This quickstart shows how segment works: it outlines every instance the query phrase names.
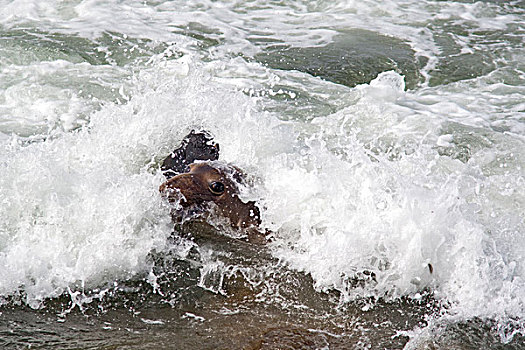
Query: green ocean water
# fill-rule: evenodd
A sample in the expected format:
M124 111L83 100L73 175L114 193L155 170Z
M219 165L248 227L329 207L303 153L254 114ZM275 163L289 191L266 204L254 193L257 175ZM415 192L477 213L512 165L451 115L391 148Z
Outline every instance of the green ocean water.
M524 57L525 7L521 1L192 1L9 1L0 1L0 347L8 349L431 349L519 349L523 347L525 227L525 61ZM253 180L242 196L260 203L264 228L273 232L272 241L262 248L237 239L215 221L173 228L169 205L158 194L161 162L192 128L208 130L221 146L221 160L242 168Z

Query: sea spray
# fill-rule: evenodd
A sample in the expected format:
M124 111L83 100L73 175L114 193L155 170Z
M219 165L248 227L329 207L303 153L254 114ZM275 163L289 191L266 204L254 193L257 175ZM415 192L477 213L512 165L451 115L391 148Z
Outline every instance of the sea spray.
M220 263L214 259L198 262L199 245L180 243L185 238L173 233L168 206L157 193L163 178L158 165L191 129L207 129L221 145L221 158L253 176L255 187L243 195L260 203L264 227L272 231L268 252L284 266L257 264L247 267L240 262L224 263L224 271L263 269L259 276L297 273L316 288L312 298L320 309L324 295L337 296L341 310L371 299L376 307L349 317L385 316L393 325L358 340L371 347L376 335L402 346L403 341L389 333L406 330L392 312L397 306L414 320L426 319L409 335L427 345L436 336L464 326L469 330L458 338L467 342L475 331L499 335L501 341L510 341L522 332L523 304L524 189L523 56L523 6L518 2L403 1L380 2L233 2L58 2L5 1L0 12L0 218L0 259L5 267L0 273L1 302L20 294L26 304L39 308L63 294L75 305L87 305L91 296L120 283L149 283L151 290L160 291L163 275L155 270L158 255L175 256L175 267L196 264L198 272ZM269 278L259 300L292 304L283 289L310 291L306 286ZM428 309L426 317L408 311L428 298L444 306L441 310ZM367 52L367 74L360 76L359 68L344 62L360 62L362 52ZM370 322L361 327L341 322L353 331L376 329ZM189 272L186 281L197 289L200 279ZM348 317L333 305L330 316ZM286 55L286 67L270 65ZM308 52L315 65L296 54ZM180 299L168 297L170 306L180 305ZM312 71L312 67L323 67L322 75ZM348 69L348 79L337 79ZM264 319L266 312L250 319Z

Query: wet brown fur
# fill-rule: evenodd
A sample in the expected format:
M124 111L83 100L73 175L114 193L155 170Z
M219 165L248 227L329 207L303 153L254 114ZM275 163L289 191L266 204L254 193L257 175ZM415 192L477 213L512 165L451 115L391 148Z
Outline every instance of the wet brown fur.
M173 177L161 185L159 190L172 202L177 201L185 208L205 205L208 203L214 203L219 211L219 214L229 219L233 228L242 230L247 233L249 241L255 243L263 243L266 241L265 236L257 229L261 222L260 217L260 212L254 201L244 202L239 198L239 184L242 174L239 170L233 167L219 167L207 162L195 163L189 165L189 172L180 174ZM210 185L215 182L221 182L224 186L224 192L220 194L214 194L210 189Z

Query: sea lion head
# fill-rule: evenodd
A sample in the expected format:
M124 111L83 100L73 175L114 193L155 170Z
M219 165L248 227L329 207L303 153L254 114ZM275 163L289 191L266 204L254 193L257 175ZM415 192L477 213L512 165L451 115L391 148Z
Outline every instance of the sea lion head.
M220 214L229 219L233 227L240 229L259 226L260 222L260 212L254 201L244 202L239 198L239 187L243 180L243 174L239 169L216 162L200 162L190 164L188 172L177 175L171 178L160 186L160 192L168 198L170 202L179 202L182 207L186 209L192 208L201 208L207 206L214 205Z

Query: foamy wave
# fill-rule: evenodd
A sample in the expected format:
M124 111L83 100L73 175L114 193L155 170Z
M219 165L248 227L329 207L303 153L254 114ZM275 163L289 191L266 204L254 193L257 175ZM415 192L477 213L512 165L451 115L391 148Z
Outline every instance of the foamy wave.
M468 158L453 158L438 144L440 133L448 128L449 120L420 104L421 110L407 110L404 105L419 103L420 96L402 91L401 77L394 73L381 74L371 85L356 89L360 97L355 104L332 115L315 120L298 153L276 156L270 172L266 172L267 207L266 218L278 231L275 254L294 268L310 273L320 291L335 288L341 291L343 298L352 300L368 296L394 298L404 295L418 296L421 291L429 288L437 298L453 303L456 311L464 315L498 318L502 315L523 316L525 287L521 280L523 260L520 253L523 237L523 215L518 206L510 205L524 200L522 167L525 163L522 152L523 142L519 137L484 131L491 141L470 139ZM462 148L461 129L456 125L458 133L454 137L454 147ZM463 106L455 105L458 110L463 110Z
M156 191L163 179L156 171L160 160L193 128L209 130L221 146L221 159L238 165L259 180L255 192L261 199L263 224L276 235L268 249L291 268L310 273L318 290L339 289L343 300L377 297L419 296L425 289L450 305L449 312L462 317L494 317L504 325L525 315L524 259L521 249L525 244L523 208L525 202L524 177L523 75L518 73L522 47L515 39L493 43L502 29L521 25L520 10L505 12L506 7L487 2L459 3L348 1L290 6L264 2L210 3L206 1L157 3L82 1L78 3L10 1L0 11L0 21L5 28L38 24L39 29L92 38L111 32L163 42L171 48L138 67L132 63L120 69L108 62L93 73L91 66L63 61L3 64L0 76L11 79L28 68L28 78L40 78L35 86L24 80L5 87L0 141L3 152L0 161L0 266L0 293L4 298L23 290L27 303L34 306L71 288L84 288L143 275L152 267L147 255L154 250L164 250L171 231L169 210ZM412 91L404 91L404 79L395 72L381 73L375 80L352 89L320 80L300 71L277 71L245 59L270 45L321 46L349 28L362 28L406 40L415 51L426 82ZM113 92L100 91L103 101L79 97L77 86L104 76ZM70 86L54 88L55 79L77 76ZM451 26L460 26L465 34L447 32ZM38 143L19 136L40 135ZM483 29L488 35L468 36Z

